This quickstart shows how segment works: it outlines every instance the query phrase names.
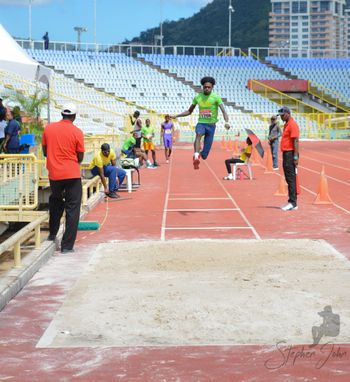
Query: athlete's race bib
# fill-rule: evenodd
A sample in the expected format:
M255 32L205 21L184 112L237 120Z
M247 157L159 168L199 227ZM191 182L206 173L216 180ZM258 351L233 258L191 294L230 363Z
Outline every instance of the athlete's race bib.
M200 118L203 119L210 119L212 116L212 111L209 109L204 109L200 110Z
M165 129L165 134L172 134L172 130L170 129Z

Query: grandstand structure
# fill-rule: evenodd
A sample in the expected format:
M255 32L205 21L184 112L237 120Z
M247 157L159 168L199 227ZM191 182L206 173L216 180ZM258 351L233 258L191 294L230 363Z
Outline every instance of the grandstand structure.
M208 74L216 78L217 83L215 90L223 99L233 129L228 133L224 128L222 120L218 122L216 139L229 139L240 134L244 140L245 128L253 129L262 139L266 138L269 120L284 103L290 107L300 126L302 138L340 138L349 136L350 88L350 58L309 58L265 56L254 55L253 50L260 52L260 48L249 48L249 56L239 49L215 49L211 47L194 47L190 50L185 47L165 47L162 51L132 46L126 49L80 50L54 44L55 50L27 49L27 53L37 61L54 70L50 82L50 104L41 110L41 119L46 120L59 120L62 103L72 101L78 105L76 124L85 132L87 144L85 166L99 148L99 143L107 136L115 149L119 149L122 141L132 128L129 117L135 109L140 109L142 118L150 118L152 124L159 129L165 114L175 114L187 110L196 92L200 91L200 79ZM2 95L21 93L30 96L39 90L48 91L43 84L29 82L13 74L0 72L0 91ZM298 98L296 94L285 94L262 83L261 81L287 81L291 79L308 80L310 85L307 93ZM175 122L180 131L180 141L193 142L196 114ZM35 187L47 187L48 181L44 161L38 150L39 163L38 180ZM250 81L262 86L264 91L254 91L254 87L248 87ZM8 200L9 205L19 200L14 196L14 200ZM155 141L159 144L159 133Z
M123 46L102 47L102 51L95 46L77 46L73 43L50 43L51 50L44 50L41 42L33 42L32 49L27 45L27 53L37 61L53 69L50 86L51 104L49 110L42 110L42 118L56 120L60 118L60 106L66 101L72 101L78 104L79 115L76 122L87 134L122 134L130 129L130 122L128 117L135 109L139 109L143 118L150 118L153 125L159 127L165 114L175 114L187 109L192 101L194 94L200 90L200 78L208 74L216 78L217 84L215 90L223 99L232 124L234 134L244 131L244 127L254 129L261 138L266 138L266 125L271 117L284 102L292 108L300 124L302 137L307 138L347 136L348 123L346 114L350 111L349 96L349 58L308 58L268 56L272 51L267 48L249 48L247 56L241 49L210 47L163 47ZM288 80L292 78L304 79L310 81L310 93L296 101L294 95L271 97L272 90L267 88L265 92L255 92L247 86L249 81L274 80ZM2 94L8 90L32 93L38 85L30 87L14 76L0 73L0 90ZM176 121L181 130L180 139L184 141L192 140L196 117L192 116ZM223 121L219 121L217 131L216 139L220 139L227 134L223 127ZM331 121L343 118L339 125L342 131L331 131ZM311 89L316 89L317 101ZM310 114L323 114L322 118ZM264 57L258 54L265 49ZM346 105L339 110L338 105Z
M79 116L77 123L85 132L94 134L111 133L130 128L128 116L135 108L140 109L144 118L149 117L152 123L159 127L165 113L178 113L188 108L194 95L198 91L201 77L209 74L215 77L217 81L216 91L222 96L236 134L246 127L256 130L259 136L265 138L268 120L286 99L280 101L248 89L247 84L249 80L288 80L291 73L295 78L312 80L317 88L322 90L323 94L331 94L339 103L347 104L348 92L345 88L348 77L342 75L343 83L338 79L343 69L346 72L349 59L313 59L303 58L305 64L301 71L293 69L300 59L296 58L267 57L265 61L252 54L248 56L238 49L217 51L203 48L198 54L187 54L186 49L172 48L172 54L162 54L154 49L152 53L132 53L131 49L125 53L106 51L53 50L31 49L26 50L33 58L54 70L51 89L53 103L51 114L52 119L60 118L59 107L67 98L79 104ZM324 125L321 120L332 121L336 108L326 99L322 100L320 96L317 101L327 106L314 109L313 113L327 114L327 118L310 118L307 111L297 110L303 138L313 138L320 136L331 136L330 124ZM181 140L192 140L196 118L192 116L179 121L181 132ZM321 78L328 63L334 68L323 84L316 80ZM226 134L223 128L223 122L218 122L217 140ZM343 132L348 125L342 124ZM335 87L330 83L334 78ZM294 99L289 104L293 108ZM308 70L314 71L312 77Z

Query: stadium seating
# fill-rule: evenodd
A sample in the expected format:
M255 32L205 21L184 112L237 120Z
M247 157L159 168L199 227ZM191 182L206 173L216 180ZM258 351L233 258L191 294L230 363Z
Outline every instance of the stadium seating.
M168 70L172 73L191 81L196 85L200 85L200 80L203 76L208 75L215 77L217 82L216 91L223 97L227 98L228 101L235 102L238 106L242 106L247 110L253 111L257 113L276 113L276 104L257 94L247 89L248 80L253 79L285 79L282 75L276 72L250 57L239 57L199 56L184 56L147 54L139 56L145 59L145 60Z
M338 100L350 106L350 89L349 85L350 79L350 58L293 58L273 57L269 57L266 59L301 79L306 79L311 80L314 85L319 84L337 93Z

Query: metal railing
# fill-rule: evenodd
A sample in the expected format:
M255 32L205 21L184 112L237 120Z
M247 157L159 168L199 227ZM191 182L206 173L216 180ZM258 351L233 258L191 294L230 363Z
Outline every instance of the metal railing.
M280 47L282 48L274 47L250 47L248 50L248 55L256 58L260 60L270 56L279 57L287 57L294 58L292 57L319 58L346 58L350 57L350 50L324 49L298 49L291 47Z
M146 44L104 44L68 42L66 41L51 41L49 44L49 50L64 51L101 52L123 53L129 56L134 56L138 54L158 54L218 56L216 55L229 56L239 56L244 55L241 48L230 47L226 46L211 46L171 45L165 45L165 46ZM287 57L305 57L310 58L329 57L340 58L350 57L350 51L338 49L302 49L290 47L247 47L248 56L255 57L259 59L263 59L268 56ZM44 50L44 40L16 39L17 43L24 49L33 49Z
M38 168L35 155L31 154L0 154L0 208L9 210L13 209L18 210L32 210L38 207Z
M21 268L21 245L29 239L34 236L35 249L39 249L41 245L41 237L40 233L41 229L41 224L48 220L48 212L44 212L34 220L28 224L23 228L17 232L4 242L0 244L0 255L9 250L13 249L14 259L14 268Z
M336 107L336 108L341 110L347 113L350 113L350 106L348 106L343 102L339 100L341 99L343 100L347 98L343 95L339 94L339 93L313 81L309 81L308 84L308 93L320 99L325 102ZM316 88L317 90L312 89L312 87Z
M168 45L164 46L147 44L97 44L93 43L57 41L51 41L49 44L49 49L57 51L71 51L94 52L123 53L129 56L133 56L137 54L162 54L185 55L198 55L213 56L217 55L221 52L226 52L226 55L241 56L241 49L232 47L215 45L216 46L207 46L175 45ZM45 50L44 41L38 40L16 39L16 41L23 49L32 49Z
M290 106L294 110L299 113L307 112L316 113L322 113L325 111L320 108L308 104L289 95L269 86L268 85L257 80L250 80L252 85L256 85L252 90L262 95L266 98L276 103L281 106L286 105Z

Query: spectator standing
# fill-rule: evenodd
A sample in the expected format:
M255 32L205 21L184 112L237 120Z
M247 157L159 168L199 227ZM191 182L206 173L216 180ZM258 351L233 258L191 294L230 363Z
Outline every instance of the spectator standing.
M49 49L49 36L47 31L42 38L44 41L44 49L47 50Z
M73 248L76 238L79 220L82 194L82 186L80 172L80 165L84 156L84 141L82 131L76 126L73 123L76 117L77 110L75 104L66 104L61 111L62 119L61 121L49 124L45 127L42 139L43 152L47 160L47 166L51 190L51 194L49 200L49 210L50 214L49 225L50 234L48 239L54 241L58 232L62 215L65 209L66 217L65 231L62 238L61 245L61 253L75 252Z
M296 122L291 116L290 108L283 106L278 112L284 124L283 132L281 142L281 150L283 154L283 168L286 181L288 185L288 203L280 208L284 211L294 210L298 209L297 204L296 181L296 169L298 165L299 157L299 127Z
M1 112L5 112L6 115L6 108L3 104L3 100L4 99L0 98L0 114Z
M135 147L138 150L140 150L141 146L141 139L142 135L141 131L142 127L142 121L140 117L140 113L137 109L131 117L130 115L130 119L132 126L133 124L133 135L136 140Z
M14 118L19 124L22 129L22 122L21 111L19 106L16 106L13 108L13 112Z
M170 118L169 114L165 115L165 120L161 125L161 141L163 141L165 152L166 163L169 163L170 155L171 157L173 138L173 134L174 126Z
M3 148L4 152L11 154L15 154L19 153L20 149L19 134L21 128L20 127L19 123L15 120L14 116L14 112L12 110L8 110L6 116L7 114L8 123L5 129L5 139L3 144Z
M0 110L0 153L2 153L4 140L5 140L5 129L7 125L6 116L6 109L2 109L4 110Z
M149 149L152 153L153 164L154 168L159 166L156 160L156 155L155 146L153 142L153 139L155 135L155 128L150 125L150 119L146 119L145 124L146 125L142 127L141 132L142 133L144 149L147 159L148 161L148 155Z
M277 120L277 116L272 116L271 119L271 123L269 127L268 143L269 143L271 151L271 153L273 161L273 167L274 171L279 169L278 164L278 156L279 138L280 138L282 134Z
M111 198L119 198L119 195L116 193L123 182L127 172L122 169L116 167L116 155L114 150L110 149L110 145L107 143L101 144L101 151L94 156L89 166L90 171L94 176L99 175L104 188L105 194ZM108 188L105 177L108 177Z

